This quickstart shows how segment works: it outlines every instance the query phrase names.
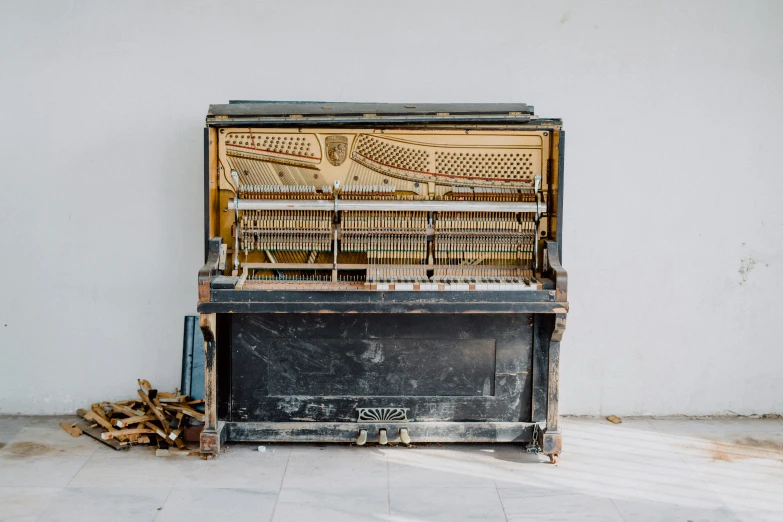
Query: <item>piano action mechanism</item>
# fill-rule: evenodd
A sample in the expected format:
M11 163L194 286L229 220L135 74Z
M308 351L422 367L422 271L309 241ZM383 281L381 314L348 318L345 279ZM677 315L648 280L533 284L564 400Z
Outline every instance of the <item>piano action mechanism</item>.
M205 235L208 259L199 274L199 310L206 343L206 425L200 441L203 453L217 454L224 440L280 441L425 442L439 441L514 442L544 452L555 462L562 448L558 417L559 348L567 313L567 276L561 265L564 131L561 120L540 118L525 104L374 104L295 102L235 102L210 106L205 133Z

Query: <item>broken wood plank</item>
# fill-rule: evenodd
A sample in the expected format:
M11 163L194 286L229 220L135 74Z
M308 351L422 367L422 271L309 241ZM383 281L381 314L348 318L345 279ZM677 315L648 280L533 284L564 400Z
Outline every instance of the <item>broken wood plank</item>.
M170 423L170 428L173 429L178 429L183 428L183 424L184 414L183 412L178 412L175 417Z
M179 456L190 456L196 454L200 454L200 452L193 452L185 450L181 450L177 448L171 448L167 449L156 449L156 456L160 457Z
M127 415L130 417L139 416L143 416L145 412L137 409L134 409L128 406L124 406L118 403L109 403L109 405L113 411Z
M137 424L147 421L153 421L157 418L153 415L142 415L140 416L136 416L130 417L123 419L117 419L114 423L116 427L120 428L124 428L130 426L128 425Z
M108 422L110 422L108 416L107 416L105 411L101 405L99 404L92 404L91 408L93 412Z
M138 390L138 394L147 405L151 412L161 423L164 431L168 431L168 422L165 418L162 412L158 408L152 401L149 396L142 391L143 390ZM164 437L166 436L164 433Z
M177 432L177 436L173 439L174 444L181 450L184 450L186 447L185 443L179 435ZM183 430L178 430L179 433ZM174 434L174 432L171 433Z
M163 396L159 392L157 398L161 403L183 403L187 400L187 396L177 396L167 397Z
M74 425L71 425L65 422L61 422L59 425L67 432L73 437L77 437L81 435L82 434L82 430Z
M80 419L75 425L86 435L116 450L125 450L131 447L130 445L122 443L116 439L104 440L101 438L101 434L104 433L100 427L96 426L91 426L90 423Z
M105 429L110 432L117 431L110 423L108 420L106 420L100 416L94 411L90 411L83 417L89 421L93 421ZM121 441L125 441L125 437L118 437Z
M167 435L161 428L150 422L144 422L144 424L154 431L154 433L163 438L163 439L167 439Z
M136 428L134 429L129 429L119 430L112 432L106 432L101 434L101 438L104 440L107 440L122 436L138 434L151 434L156 432L152 430L147 428Z
M193 418L200 422L203 422L205 415L191 408L181 406L177 406L173 405L163 404L163 408L166 409L175 411L180 412Z

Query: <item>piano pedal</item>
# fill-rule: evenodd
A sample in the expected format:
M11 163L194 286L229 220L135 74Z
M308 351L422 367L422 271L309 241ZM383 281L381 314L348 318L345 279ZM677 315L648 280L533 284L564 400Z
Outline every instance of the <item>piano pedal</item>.
M399 433L400 439L402 443L406 445L410 445L411 443L411 439L408 433L408 432L407 428L402 428Z
M380 429L379 432L379 443L380 445L384 445L388 444L387 434L386 429Z
M357 446L364 446L367 440L367 430L365 429L361 429L357 438L355 442Z

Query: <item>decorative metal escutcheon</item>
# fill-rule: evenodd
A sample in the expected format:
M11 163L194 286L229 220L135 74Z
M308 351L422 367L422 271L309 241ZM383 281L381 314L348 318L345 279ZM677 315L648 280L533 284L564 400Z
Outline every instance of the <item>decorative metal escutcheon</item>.
M390 408L357 408L358 412L358 417L357 422L408 422L407 414L408 408L400 408L392 407Z

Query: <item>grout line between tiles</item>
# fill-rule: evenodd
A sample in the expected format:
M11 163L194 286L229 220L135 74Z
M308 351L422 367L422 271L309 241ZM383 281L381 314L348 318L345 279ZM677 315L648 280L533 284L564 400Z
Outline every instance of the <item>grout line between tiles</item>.
M508 522L508 517L501 497L497 485L497 481L493 479L493 482L495 486L495 490L499 500L505 521Z
M159 515L162 513L169 498L174 489L174 485L172 485L169 489L167 495L159 509L157 510L154 519L153 517L153 522L158 520Z
M619 508L615 505L614 500L615 499L609 498L609 500L619 517L623 522L627 522L626 518L625 518L619 510Z
M76 477L86 466L92 459L95 455L98 449L97 446L89 455L89 456L82 465L76 473L72 476L68 482L64 487L64 488L68 488Z
M273 520L275 515L277 506L279 502L279 498L282 490L285 478L287 473L287 469L290 462L291 456L293 452L289 450L284 471L280 483L272 512L270 516L270 522Z

